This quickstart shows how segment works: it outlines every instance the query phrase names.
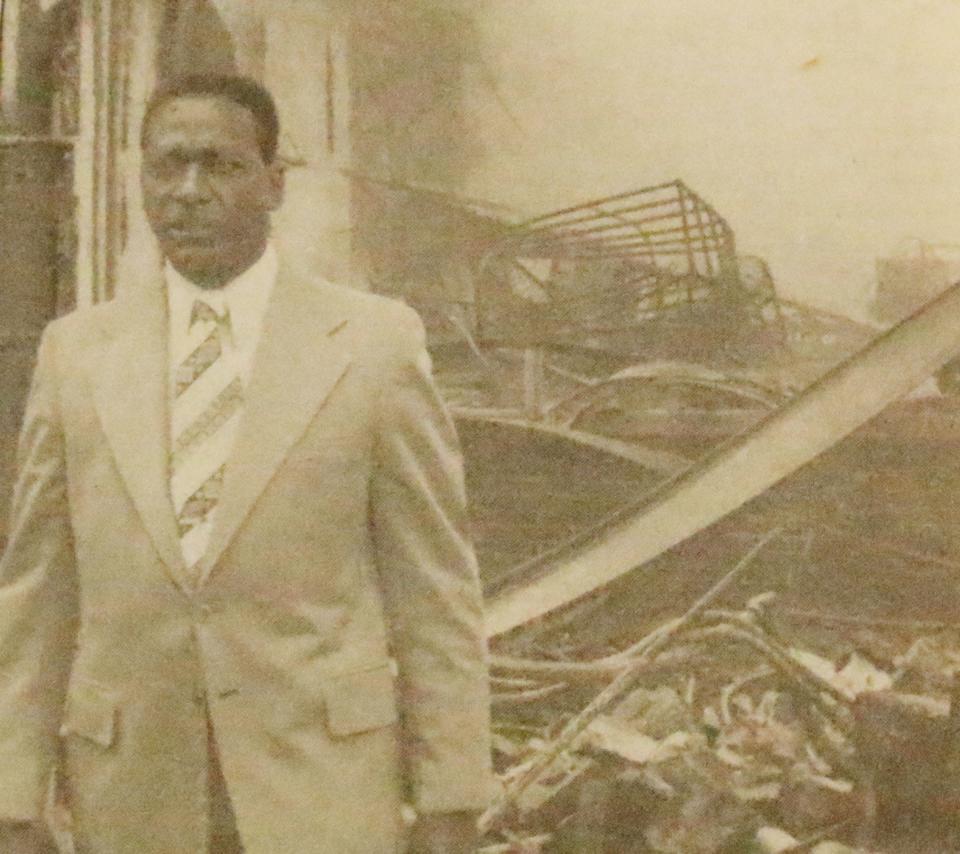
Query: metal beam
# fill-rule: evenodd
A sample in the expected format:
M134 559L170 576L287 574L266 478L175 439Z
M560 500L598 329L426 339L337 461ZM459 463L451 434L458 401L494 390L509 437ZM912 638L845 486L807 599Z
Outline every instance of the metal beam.
M913 389L960 352L960 287L958 283L936 300L878 338L746 434L717 450L699 466L677 477L649 497L581 537L558 547L537 566L531 565L527 581L494 596L487 602L487 625L490 636L500 635L552 612L637 569L716 522L805 465Z
M474 421L511 427L535 433L558 437L573 443L601 451L655 472L665 477L674 477L691 466L691 461L685 457L655 448L617 440L543 421L533 421L506 415L485 414L478 410L463 407L452 409L457 420Z

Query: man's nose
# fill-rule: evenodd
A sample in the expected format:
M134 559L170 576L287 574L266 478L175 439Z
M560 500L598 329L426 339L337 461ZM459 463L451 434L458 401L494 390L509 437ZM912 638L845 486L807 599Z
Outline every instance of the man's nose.
M194 162L186 164L173 188L173 195L178 199L186 201L202 200L207 194L207 183L202 172L201 164Z

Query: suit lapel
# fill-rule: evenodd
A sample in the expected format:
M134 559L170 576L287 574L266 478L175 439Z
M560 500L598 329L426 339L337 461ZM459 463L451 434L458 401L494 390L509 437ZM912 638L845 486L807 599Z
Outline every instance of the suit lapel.
M227 467L223 489L207 551L201 562L201 579L205 580L294 443L301 437L315 413L331 393L348 368L351 358L335 336L346 325L346 315L336 305L337 300L325 299L323 289L281 269L265 318L234 451Z
M93 377L95 405L122 478L137 510L164 564L175 583L186 591L188 584L177 532L176 521L168 489L168 376L166 312L162 289L157 282L135 294L118 299L115 333L103 352L103 358Z

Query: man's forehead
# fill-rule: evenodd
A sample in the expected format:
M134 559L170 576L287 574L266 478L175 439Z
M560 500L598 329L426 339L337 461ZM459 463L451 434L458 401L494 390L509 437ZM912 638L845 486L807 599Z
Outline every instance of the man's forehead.
M162 141L158 138L162 136L165 144L189 144L221 148L225 145L257 144L256 120L247 108L223 97L212 95L186 95L176 97L158 106L149 119L147 138L148 144Z

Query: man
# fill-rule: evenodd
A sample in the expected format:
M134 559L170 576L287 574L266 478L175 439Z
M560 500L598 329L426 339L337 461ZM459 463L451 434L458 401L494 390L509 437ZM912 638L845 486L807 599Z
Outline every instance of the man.
M372 854L403 849L401 806L406 799L419 813L408 844L415 852L473 851L476 819L488 789L488 700L476 565L467 537L460 459L453 430L429 374L422 325L410 308L383 298L299 277L282 266L269 240L270 214L282 201L276 114L269 93L243 77L188 78L157 92L148 106L142 137L144 206L167 263L160 283L130 282L122 298L51 323L42 342L24 427L10 538L0 569L0 843L3 852L44 850L41 815L54 767L68 807L78 851L98 854L206 852Z

